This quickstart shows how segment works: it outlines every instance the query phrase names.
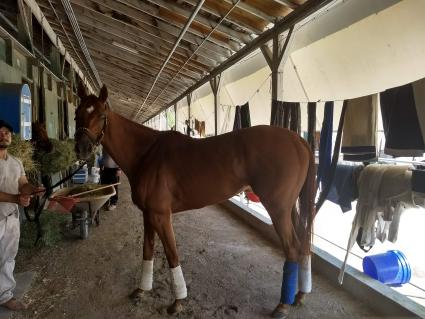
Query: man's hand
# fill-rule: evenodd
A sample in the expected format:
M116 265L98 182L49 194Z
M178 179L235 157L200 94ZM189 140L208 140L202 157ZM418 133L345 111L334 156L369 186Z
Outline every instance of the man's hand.
M32 197L31 195L23 194L18 194L17 197L16 203L20 205L25 207L29 206L31 197Z
M34 186L34 187L31 194L32 195L42 196L45 192L46 191L45 187L41 186Z

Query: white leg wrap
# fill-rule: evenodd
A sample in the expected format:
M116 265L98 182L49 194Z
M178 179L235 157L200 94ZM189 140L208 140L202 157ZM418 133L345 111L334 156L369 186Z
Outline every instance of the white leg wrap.
M153 260L143 260L142 263L142 275L140 288L143 290L147 291L152 290L153 274Z
M177 299L183 299L187 297L187 290L185 281L183 275L182 270L180 265L174 268L170 268L172 276L173 282L173 286L176 298Z
M312 289L312 285L311 266L311 257L309 254L308 256L304 256L304 257L299 265L298 278L298 290L304 293L310 293Z

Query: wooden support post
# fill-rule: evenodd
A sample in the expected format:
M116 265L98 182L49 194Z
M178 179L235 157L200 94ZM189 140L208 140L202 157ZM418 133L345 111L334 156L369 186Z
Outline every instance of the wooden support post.
M175 121L174 130L177 131L177 125L178 121L176 120L178 120L177 115L177 103L174 104Z
M188 123L186 127L186 133L189 137L190 136L191 124L190 122L191 118L191 107L192 97L192 93L190 93L185 97L187 98L188 108Z
M210 80L210 85L213 92L214 98L214 117L215 131L215 135L219 134L218 133L218 91L220 83L221 77L221 73Z
M281 65L284 54L288 46L294 27L293 25L289 30L284 44L281 48L279 45L279 34L277 33L274 34L272 40L272 49L271 51L267 45L262 45L260 48L271 70L271 78L272 82L271 86L272 90L272 100L277 100L278 96L278 87L279 89L278 76L279 66Z

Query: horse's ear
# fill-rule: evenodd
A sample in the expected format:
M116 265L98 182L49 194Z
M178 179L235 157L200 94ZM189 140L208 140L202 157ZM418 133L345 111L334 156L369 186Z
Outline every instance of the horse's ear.
M86 97L87 95L86 90L83 83L80 81L78 84L78 86L77 93L80 99L82 99Z
M99 95L99 99L102 103L106 103L108 97L108 93L107 89L105 85L103 85L100 91Z

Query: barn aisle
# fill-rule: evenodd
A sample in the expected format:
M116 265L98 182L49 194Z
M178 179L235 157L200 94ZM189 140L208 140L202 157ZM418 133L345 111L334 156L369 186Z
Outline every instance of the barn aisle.
M161 244L157 238L154 271L154 290L146 294L141 304L135 305L126 297L136 286L141 274L143 225L141 212L131 203L129 183L124 176L120 189L120 198L117 210L103 213L99 228L91 227L88 240L80 240L71 235L56 248L44 249L31 256L20 251L17 261L17 272L32 271L36 273L33 283L24 300L31 305L27 311L12 315L13 319L82 318L98 319L113 318L167 318L166 307L172 300L168 267ZM282 259L278 250L258 236L256 232L234 217L220 206L212 206L198 210L179 214L174 217L175 232L182 265L188 287L189 298L184 311L178 318L266 318L279 300ZM314 273L314 292L308 298L305 307L292 309L291 318L354 318L377 317L372 310L356 300L342 290L336 289L328 282Z

